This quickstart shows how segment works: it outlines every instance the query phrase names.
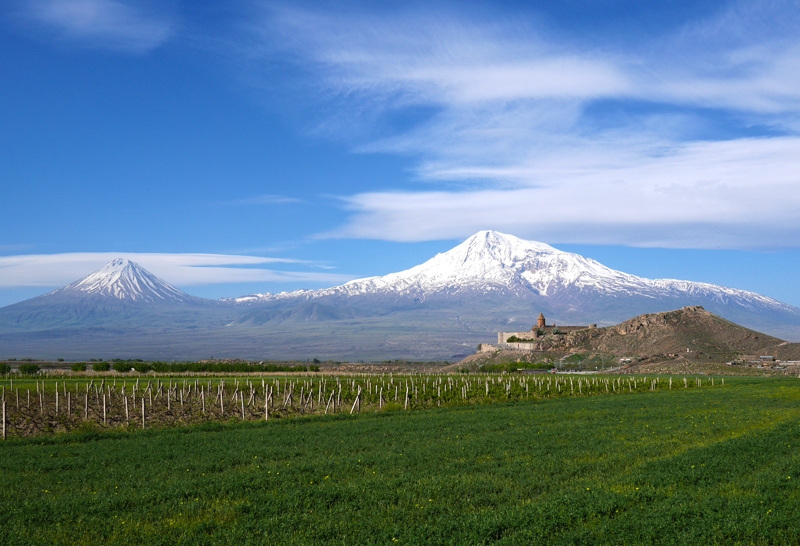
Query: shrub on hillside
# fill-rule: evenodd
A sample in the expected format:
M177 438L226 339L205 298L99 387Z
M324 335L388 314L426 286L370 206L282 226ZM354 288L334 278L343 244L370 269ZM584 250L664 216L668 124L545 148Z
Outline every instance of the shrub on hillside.
M133 367L127 362L122 362L116 361L118 362L114 362L113 366L112 366L115 372L121 373L125 373L129 371Z
M71 370L74 372L85 372L87 367L85 362L76 362L71 365Z
M11 371L11 366L7 363L3 362L5 363L0 363L0 375L6 375L10 373Z

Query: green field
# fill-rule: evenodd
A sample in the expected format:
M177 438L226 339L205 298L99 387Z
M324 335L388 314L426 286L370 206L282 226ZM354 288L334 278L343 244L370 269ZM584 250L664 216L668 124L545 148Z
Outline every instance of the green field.
M324 544L640 543L800 543L800 379L727 379L725 386L620 393L616 395L561 397L405 411L400 409L263 421L216 423L138 431L101 431L9 439L0 445L0 544Z

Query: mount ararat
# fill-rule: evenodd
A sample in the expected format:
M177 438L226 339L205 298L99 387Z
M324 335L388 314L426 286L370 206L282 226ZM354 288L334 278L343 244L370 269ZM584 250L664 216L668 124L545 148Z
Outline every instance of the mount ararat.
M665 279L650 280L611 269L593 260L546 245L491 231L480 231L456 247L404 272L356 280L332 288L275 294L256 294L216 301L192 297L127 260L118 258L85 278L54 292L0 309L0 356L22 357L195 359L213 356L246 358L419 359L457 358L472 352L477 343L494 340L496 330L528 329L541 311L555 324L615 324L633 316L696 305L739 324L786 339L800 339L800 309L755 293L703 283Z

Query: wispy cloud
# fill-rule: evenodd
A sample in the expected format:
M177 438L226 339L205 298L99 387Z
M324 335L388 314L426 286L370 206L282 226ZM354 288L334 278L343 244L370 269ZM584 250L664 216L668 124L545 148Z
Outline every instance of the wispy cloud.
M180 286L190 286L261 282L270 283L300 282L337 284L352 280L353 276L316 271L316 264L298 260L264 257L233 255L203 254L113 253L65 253L61 254L0 256L0 288L10 288L44 286L49 287L65 285L79 279L118 257L125 257L134 261L170 283ZM293 264L298 270L278 270L268 268L272 264Z
M26 2L22 13L24 18L48 29L61 39L89 46L115 49L135 53L144 53L157 47L170 38L175 28L174 22L164 14L145 9L142 3L119 0L31 0Z
M337 108L336 123L325 123L326 130L345 137L365 134L347 127L348 112L361 121L427 108L428 114L383 135L353 144L356 151L400 154L416 159L415 186L393 189L383 188L342 198L352 215L343 227L325 235L411 241L461 237L483 228L494 227L554 242L596 243L688 247L758 247L798 245L800 188L800 41L796 31L800 10L791 2L750 3L734 1L707 20L690 22L672 33L638 41L584 42L532 21L478 20L451 13L311 11L285 5L272 6L256 31L263 47L252 55L280 53L312 75L308 83Z
M235 206L246 205L261 205L284 204L296 204L304 202L297 198L273 194L263 194L257 196L229 201L224 204Z

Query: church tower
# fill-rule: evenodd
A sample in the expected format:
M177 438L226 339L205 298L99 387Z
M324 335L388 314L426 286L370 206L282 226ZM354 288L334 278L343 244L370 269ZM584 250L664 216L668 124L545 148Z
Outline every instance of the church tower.
M544 316L541 312L537 320L537 327L540 328L544 328L546 325L545 317Z

